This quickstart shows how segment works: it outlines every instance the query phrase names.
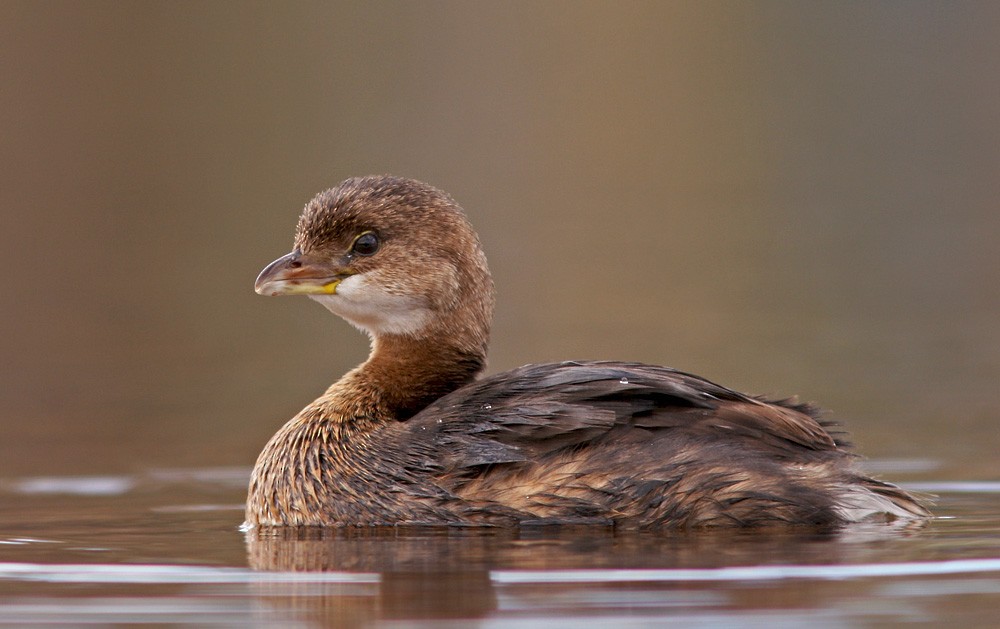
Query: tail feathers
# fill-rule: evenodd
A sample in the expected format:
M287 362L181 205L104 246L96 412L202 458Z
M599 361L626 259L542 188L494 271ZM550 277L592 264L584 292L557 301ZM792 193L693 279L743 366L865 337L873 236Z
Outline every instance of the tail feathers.
M839 495L835 509L846 522L859 522L868 520L885 518L891 521L898 519L925 519L931 515L920 500L897 486L868 478L860 477L845 485Z

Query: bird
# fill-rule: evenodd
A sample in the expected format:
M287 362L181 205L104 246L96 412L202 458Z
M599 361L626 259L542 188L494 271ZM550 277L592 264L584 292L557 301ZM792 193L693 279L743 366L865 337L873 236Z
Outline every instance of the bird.
M389 175L353 177L315 196L304 207L296 227L293 250L264 267L255 282L258 295L305 295L371 336L371 354L278 430L259 455L249 482L244 528L305 527L602 525L623 529L684 529L779 526L838 527L861 521L916 521L930 517L924 499L864 474L842 433L812 405L739 393L700 377L670 368L633 362L575 361L529 365L483 377L495 301L494 284L480 240L459 204L445 192L420 181Z

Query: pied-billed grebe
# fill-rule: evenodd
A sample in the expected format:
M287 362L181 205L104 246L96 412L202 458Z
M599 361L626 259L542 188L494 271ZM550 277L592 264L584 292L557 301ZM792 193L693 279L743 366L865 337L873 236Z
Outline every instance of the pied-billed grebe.
M663 367L623 362L571 362L530 365L482 379L494 302L493 283L478 238L458 205L445 193L418 181L388 176L352 178L310 200L298 221L294 250L265 267L256 281L256 292L266 295L307 295L372 336L369 360L348 373L279 430L259 456L250 483L245 526L356 526L406 524L510 525L532 523L600 523L628 527L748 526L775 523L830 525L873 517L920 518L929 515L919 502L899 488L864 476L853 467L854 456L826 429L811 406L746 396L698 377Z

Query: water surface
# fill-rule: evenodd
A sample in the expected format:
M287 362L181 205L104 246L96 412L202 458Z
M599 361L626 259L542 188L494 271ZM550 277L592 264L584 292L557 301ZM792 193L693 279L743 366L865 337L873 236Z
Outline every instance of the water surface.
M598 527L543 527L519 529L405 528L288 531L264 534L240 532L247 468L150 470L133 476L7 478L0 481L0 625L99 625L149 623L200 626L475 626L495 627L712 625L828 627L961 624L965 626L993 626L1000 599L1000 487L995 483L912 481L907 488L937 494L936 517L924 525L861 524L833 532L779 529L758 531L624 532ZM898 476L925 466L917 461L872 462Z

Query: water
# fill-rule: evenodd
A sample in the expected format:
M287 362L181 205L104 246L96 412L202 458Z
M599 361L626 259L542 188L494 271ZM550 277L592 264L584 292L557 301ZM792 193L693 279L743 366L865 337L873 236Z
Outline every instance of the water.
M715 531L671 533L618 532L598 527L545 527L510 530L425 528L291 531L280 535L239 532L248 468L151 470L132 476L7 478L0 483L0 626L89 626L148 623L199 626L551 627L738 626L780 627L805 625L823 627L926 625L994 626L1000 604L1000 486L996 483L922 481L905 484L910 490L936 493L935 519L920 526L864 524L825 534L807 530ZM872 466L905 477L907 469L925 469L920 461L874 461Z

